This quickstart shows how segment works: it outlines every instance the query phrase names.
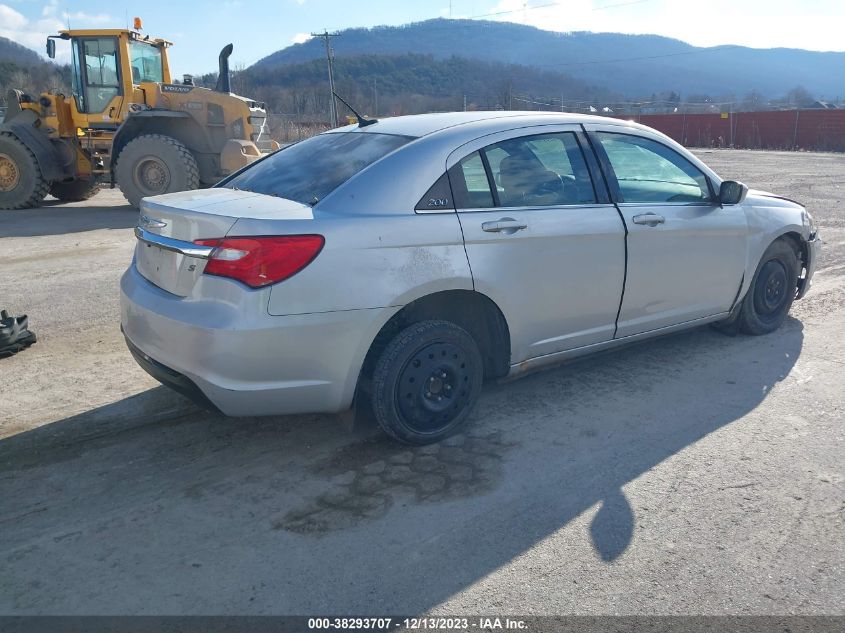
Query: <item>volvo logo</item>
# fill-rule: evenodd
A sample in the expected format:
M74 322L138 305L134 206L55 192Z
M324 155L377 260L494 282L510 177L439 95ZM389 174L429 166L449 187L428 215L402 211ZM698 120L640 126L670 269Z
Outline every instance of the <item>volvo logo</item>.
M153 218L146 215L142 215L139 220L139 226L143 228L164 228L168 223L159 219Z

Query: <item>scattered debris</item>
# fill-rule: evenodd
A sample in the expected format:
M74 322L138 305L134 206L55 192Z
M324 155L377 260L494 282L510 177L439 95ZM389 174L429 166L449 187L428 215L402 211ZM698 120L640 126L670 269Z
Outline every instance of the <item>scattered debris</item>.
M34 332L28 330L28 317L25 315L14 317L9 316L5 309L0 312L0 358L12 355L28 347L36 342L36 336Z

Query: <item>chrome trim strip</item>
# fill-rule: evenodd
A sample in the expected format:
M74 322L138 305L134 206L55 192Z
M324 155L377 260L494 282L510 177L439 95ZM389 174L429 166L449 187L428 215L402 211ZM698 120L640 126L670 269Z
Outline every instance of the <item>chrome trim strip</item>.
M507 207L503 206L497 207L473 208L461 208L456 211L460 213L503 212L501 213L532 211L569 210L573 209L614 208L613 204L609 202L607 203L587 203L563 205L537 205L518 207Z
M136 225L134 232L136 237L139 241L154 245L164 249L191 257L204 259L208 259L214 250L214 247L204 246L199 246L192 243L174 239L152 233Z

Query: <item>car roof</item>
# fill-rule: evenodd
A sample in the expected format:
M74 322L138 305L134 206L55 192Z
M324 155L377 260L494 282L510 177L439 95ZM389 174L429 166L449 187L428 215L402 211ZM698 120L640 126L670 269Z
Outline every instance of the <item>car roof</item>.
M405 213L414 206L445 171L451 155L467 144L501 132L508 133L526 129L539 130L563 126L595 125L598 129L620 131L636 131L674 148L718 183L718 176L700 160L662 133L632 121L584 114L528 111L488 111L427 114L387 118L363 127L354 124L323 133L380 134L401 135L413 139L359 172L321 200L315 208L318 213L361 213L380 215Z
M533 111L475 111L473 112L455 112L409 115L379 119L376 123L363 127L353 124L331 130L327 133L358 132L400 135L420 138L449 128L483 122L492 124L501 123L503 128L511 127L516 123L516 127L555 124L623 124L630 127L646 128L634 122L606 117L574 113L543 112Z

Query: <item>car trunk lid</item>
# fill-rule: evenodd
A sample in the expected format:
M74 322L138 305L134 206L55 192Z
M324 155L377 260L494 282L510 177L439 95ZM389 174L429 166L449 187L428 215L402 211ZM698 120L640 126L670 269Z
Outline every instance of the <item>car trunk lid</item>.
M183 297L188 297L204 270L207 258L212 249L195 245L196 240L225 237L238 220L243 218L307 220L313 218L311 207L297 202L250 192L223 188L181 192L142 200L139 221L135 231L138 242L136 249L136 269L149 281L169 293Z

